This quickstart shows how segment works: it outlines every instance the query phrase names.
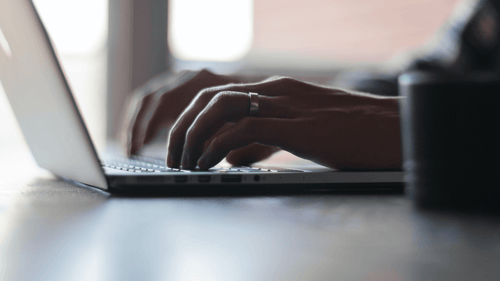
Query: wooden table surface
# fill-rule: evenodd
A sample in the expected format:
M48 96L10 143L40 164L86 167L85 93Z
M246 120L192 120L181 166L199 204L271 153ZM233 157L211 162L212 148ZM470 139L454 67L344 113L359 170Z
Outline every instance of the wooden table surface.
M37 167L26 148L4 148L0 160L0 280L251 280L498 280L500 271L500 219L490 216L467 214L422 212L415 209L410 201L405 195L341 194L263 197L167 198L122 198L90 188L78 186L58 179Z

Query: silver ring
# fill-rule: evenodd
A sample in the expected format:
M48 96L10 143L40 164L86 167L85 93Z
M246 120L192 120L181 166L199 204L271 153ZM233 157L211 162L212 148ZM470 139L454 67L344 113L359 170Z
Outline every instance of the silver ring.
M258 94L253 92L249 92L250 102L249 116L256 117L260 116L259 115L259 101Z

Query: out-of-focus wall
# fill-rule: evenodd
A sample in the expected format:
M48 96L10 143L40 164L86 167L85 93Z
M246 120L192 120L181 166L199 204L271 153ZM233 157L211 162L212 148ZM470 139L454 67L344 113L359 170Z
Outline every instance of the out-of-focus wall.
M318 58L342 62L373 62L386 60L396 52L423 44L446 19L460 0L309 0L254 0L254 32L252 52L265 55L297 57L308 59Z

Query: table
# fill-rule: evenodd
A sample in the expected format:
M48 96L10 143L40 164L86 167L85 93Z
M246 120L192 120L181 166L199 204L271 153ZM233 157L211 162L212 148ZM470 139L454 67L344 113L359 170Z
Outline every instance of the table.
M341 194L281 196L173 198L122 198L92 188L79 186L57 179L49 173L38 168L25 147L7 148L0 148L0 261L0 280L265 280L498 280L500 271L500 220L496 217L483 215L418 211L405 195Z

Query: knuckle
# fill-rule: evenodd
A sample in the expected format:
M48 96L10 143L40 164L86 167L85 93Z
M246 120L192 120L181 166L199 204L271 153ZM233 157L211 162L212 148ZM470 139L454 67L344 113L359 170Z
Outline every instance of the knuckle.
M272 76L264 80L264 81L268 82L272 82L272 81L280 79L284 77L285 76L274 75L276 76Z
M220 114L223 114L227 119L231 120L235 120L240 119L241 112L240 112L238 104L238 100L239 99L235 98L238 94L234 92L227 91L223 91L218 93L214 98L210 107Z
M169 133L169 138L174 138L176 135L177 129L178 131L178 126L176 122L172 127Z
M276 83L281 85L284 84L288 84L297 82L298 80L295 79L290 77L280 77L274 81L276 82Z
M140 107L146 106L151 100L152 99L154 94L152 93L148 93L148 94L141 96L135 96L134 98L137 103L140 104Z
M285 87L293 87L297 86L298 80L295 79L290 77L279 76L275 76L270 79L268 79L265 83L261 84L262 90L271 92L277 91L278 93L282 91L284 86Z
M213 104L211 105L220 106L224 106L228 103L229 103L231 99L232 93L227 91L223 91L218 93L213 97L212 102Z
M231 92L227 91L222 91L220 92L219 92L216 96L218 100L225 100L229 98L232 94Z
M285 86L298 86L301 82L301 81L291 77L281 77L275 81L275 84L280 87Z
M176 140L181 132L180 133L180 128L178 122L176 122L171 129L169 133L169 139Z
M293 80L292 79L292 78L285 76L274 76L268 79L269 82L280 83L287 81Z
M213 97L216 91L216 89L212 88L205 88L198 93L197 98L200 101L204 103L208 103Z
M165 86L161 88L154 92L155 95L160 97L161 100L169 99L171 96L171 87L167 86Z
M192 135L194 134L194 127L192 126L190 126L186 132L186 141L190 140Z
M135 107L137 114L142 114L142 115L146 114L148 110L154 103L154 93L149 93L141 98L137 98L135 103L133 107Z
M180 119L177 119L172 126L170 131L170 135L175 134L180 128Z

